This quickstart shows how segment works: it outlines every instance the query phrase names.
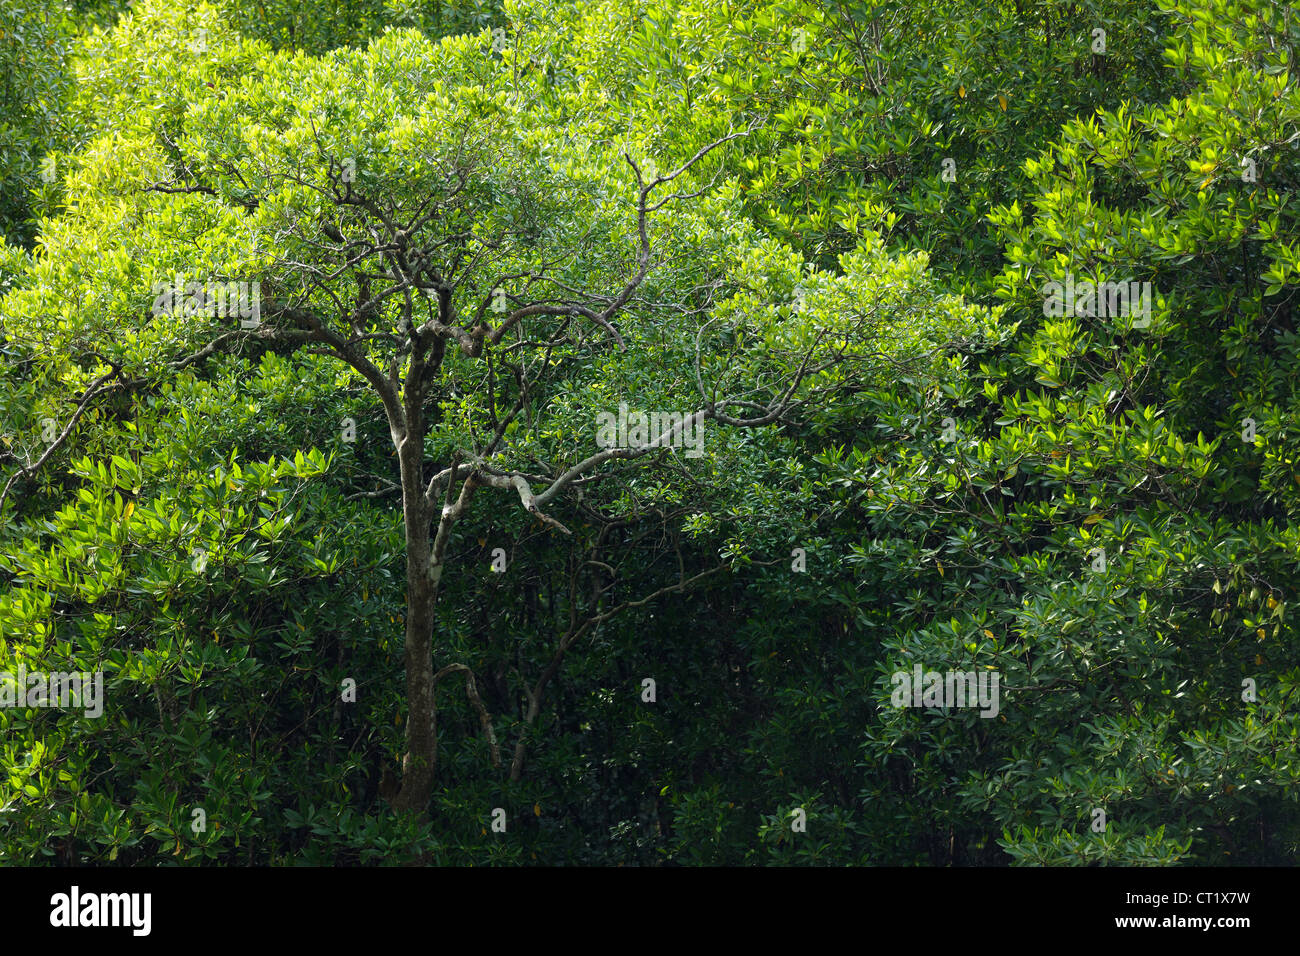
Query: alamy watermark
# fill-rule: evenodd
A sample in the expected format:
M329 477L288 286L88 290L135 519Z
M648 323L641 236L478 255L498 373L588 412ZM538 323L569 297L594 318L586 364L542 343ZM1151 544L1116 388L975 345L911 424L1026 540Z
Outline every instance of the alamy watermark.
M97 718L103 714L103 672L28 672L25 667L19 667L17 674L7 671L0 671L0 708L83 708L86 717Z
M999 687L1001 676L997 671L950 671L945 674L935 671L924 671L922 664L916 664L912 672L896 671L892 676L893 690L891 701L894 707L956 708L979 707L983 718L992 718L998 715L1000 707Z
M153 300L152 313L156 316L171 314L189 316L208 316L216 318L240 316L242 329L254 329L260 325L261 306L260 297L260 281L201 282L194 280L186 282L181 274L177 274L172 281L164 280L154 282L152 289Z
M597 445L602 448L638 448L653 444L657 447L686 447L685 457L698 458L703 456L704 434L703 413L661 412L629 412L627 403L620 403L617 416L612 412L597 413Z
M72 885L69 892L51 895L50 926L58 928L98 927L129 927L135 937L148 936L151 931L151 892L112 893L108 892L81 892L78 885Z
M1145 328L1150 325L1153 294L1152 283L1148 281L1093 282L1089 281L1076 282L1073 273L1066 273L1065 282L1050 281L1041 289L1044 297L1043 316L1054 318L1065 316L1102 318L1107 317L1135 316L1134 328Z

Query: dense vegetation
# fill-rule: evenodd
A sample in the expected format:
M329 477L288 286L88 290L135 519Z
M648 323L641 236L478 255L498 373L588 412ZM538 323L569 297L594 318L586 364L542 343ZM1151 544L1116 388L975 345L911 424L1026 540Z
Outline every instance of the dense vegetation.
M1086 865L1291 863L1300 844L1297 599L1300 497L1300 98L1289 66L1300 42L1300 16L1274 0L1023 0L962 5L886 0L473 0L15 1L0 23L0 671L103 673L102 716L22 700L0 707L0 860L9 863ZM961 706L896 706L894 674L917 668L999 675L997 713ZM216 306L191 284L242 282L257 311ZM632 410L611 441L596 423ZM663 415L635 435L637 410Z

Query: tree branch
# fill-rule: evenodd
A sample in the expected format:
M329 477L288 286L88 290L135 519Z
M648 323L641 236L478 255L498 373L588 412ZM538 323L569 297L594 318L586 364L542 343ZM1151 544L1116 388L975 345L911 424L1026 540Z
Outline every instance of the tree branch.
M79 420L89 407L91 401L100 394L108 390L106 383L120 376L121 367L113 364L112 370L93 381L86 389L75 410L60 434L53 440L43 454L34 462L21 467L11 475L0 494L0 514L3 514L4 504L13 486L19 479L34 475L66 440Z
M499 748L491 719L480 697L472 670L466 664L457 663L444 666L433 677L433 686L436 693L437 685L444 677L456 672L463 672L465 676L467 697L478 713L481 728L490 748L492 763L495 768L500 769L501 765Z

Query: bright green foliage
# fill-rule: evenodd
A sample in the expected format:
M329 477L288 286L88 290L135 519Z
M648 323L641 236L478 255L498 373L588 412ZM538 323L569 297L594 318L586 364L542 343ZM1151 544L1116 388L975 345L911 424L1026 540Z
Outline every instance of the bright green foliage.
M45 188L58 177L57 164L42 163L47 152L61 144L64 132L60 119L61 98L67 83L65 64L72 25L62 6L54 0L16 0L0 8L0 241L16 245L27 244L33 236L31 194Z
M819 263L830 265L867 230L880 229L898 249L930 250L936 268L964 283L986 280L1000 258L999 244L984 219L994 205L1022 195L1027 183L1021 163L1054 138L1062 122L1134 96L1161 98L1171 81L1158 67L1164 17L1145 2L1068 3L1057 1L952 5L869 2L750 0L726 4L606 0L596 3L521 4L511 10L533 64L568 82L558 87L568 116L589 115L615 129L636 129L670 156L726 127L755 127L734 169L756 222L797 244Z
M486 28L503 26L502 12L496 0L303 0L256 0L252 4L235 0L220 0L219 5L223 19L231 23L242 35L266 40L278 49L292 49L312 53L320 53L343 46L363 45L389 28L414 28L434 38L467 33L477 33Z

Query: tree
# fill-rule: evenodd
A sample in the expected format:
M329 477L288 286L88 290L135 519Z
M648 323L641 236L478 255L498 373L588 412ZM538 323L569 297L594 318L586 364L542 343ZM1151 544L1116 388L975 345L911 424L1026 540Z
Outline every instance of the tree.
M364 52L344 51L307 63L240 42L214 24L202 57L175 56L175 85L145 86L131 96L154 105L124 131L122 90L96 108L120 125L90 145L66 183L70 204L8 303L14 339L56 358L46 369L85 404L112 378L128 391L145 389L226 352L249 347L322 356L345 364L365 382L380 406L397 461L397 483L376 475L370 494L398 493L404 525L406 725L402 780L393 805L417 813L427 806L437 766L436 687L462 673L494 764L499 760L494 728L468 665L437 659L436 616L457 530L486 491L509 496L554 535L574 534L553 509L583 503L588 519L603 524L586 545L583 593L539 678L526 687L525 732L538 716L543 693L572 645L622 611L687 587L724 564L616 599L597 559L611 525L628 520L629 474L609 466L651 460L705 503L725 477L703 473L678 451L704 426L741 430L773 425L853 387L869 365L901 360L875 350L894 317L918 307L906 288L876 290L876 301L846 308L853 289L802 268L790 251L759 238L734 214L735 187L715 188L706 169L741 130L708 142L672 169L655 170L655 159L547 122L535 81L523 82L481 34L433 43L412 32L392 32ZM137 59L156 68L197 27L146 7L121 25L96 76L109 85ZM620 400L661 420L593 448L596 411L618 413ZM933 328L962 333L974 313L954 303ZM242 312L218 294L230 282L246 282ZM710 439L720 453L754 454L724 432ZM522 773L526 742L521 735L509 767L512 780ZM935 344L914 333L907 347L928 352ZM143 262L125 250L150 248Z

